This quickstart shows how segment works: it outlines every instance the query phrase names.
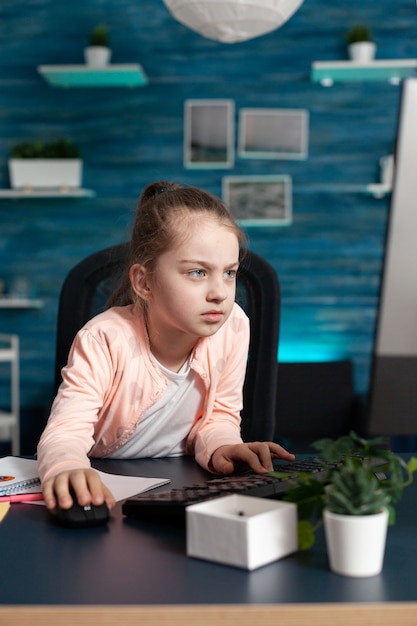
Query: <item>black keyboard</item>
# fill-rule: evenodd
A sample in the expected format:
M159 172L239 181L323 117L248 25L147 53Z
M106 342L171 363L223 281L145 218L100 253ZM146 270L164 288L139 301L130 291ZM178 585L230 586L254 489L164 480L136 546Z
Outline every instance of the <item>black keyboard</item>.
M202 483L198 483L180 488L155 492L146 492L130 498L125 501L122 506L122 511L125 516L147 521L160 521L172 523L185 523L185 510L187 506L223 496L237 493L244 495L277 499L295 485L291 481L291 475L300 472L314 473L314 477L320 480L326 473L323 468L323 463L316 459L304 459L299 461L289 462L279 462L274 464L274 470L287 473L285 477L277 477L249 472L239 475L231 475L214 478Z

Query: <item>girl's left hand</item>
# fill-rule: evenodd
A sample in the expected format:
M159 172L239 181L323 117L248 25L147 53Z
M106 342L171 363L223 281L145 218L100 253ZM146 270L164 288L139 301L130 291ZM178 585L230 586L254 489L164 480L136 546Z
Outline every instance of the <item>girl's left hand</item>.
M276 443L268 441L269 442L254 442L220 446L213 454L211 460L211 466L216 473L223 474L232 474L235 470L237 465L246 465L255 472L261 474L266 473L273 470L272 459L279 458L290 461L294 460L295 456Z

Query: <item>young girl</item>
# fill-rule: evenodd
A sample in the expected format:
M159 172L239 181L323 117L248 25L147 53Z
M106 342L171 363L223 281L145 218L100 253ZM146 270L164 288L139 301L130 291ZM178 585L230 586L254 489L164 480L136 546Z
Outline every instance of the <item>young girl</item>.
M124 458L160 457L193 454L202 467L219 474L229 474L242 462L260 474L272 469L272 457L291 460L295 457L273 442L243 443L240 434L240 414L249 340L249 321L242 309L235 303L236 276L245 237L221 202L200 189L160 182L149 185L140 197L131 240L129 263L124 280L112 299L110 308L87 323L76 336L66 366L62 372L63 379L38 447L38 462L46 506L53 510L58 502L63 509L73 504L69 490L71 486L80 505L107 503L111 509L115 499L90 466L89 457Z

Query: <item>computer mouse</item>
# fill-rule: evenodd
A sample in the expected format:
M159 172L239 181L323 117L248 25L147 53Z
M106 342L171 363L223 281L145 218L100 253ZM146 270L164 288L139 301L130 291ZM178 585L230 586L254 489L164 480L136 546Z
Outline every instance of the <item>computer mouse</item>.
M57 505L56 514L56 518L60 525L71 528L82 528L100 526L106 525L111 517L106 503L99 505L95 505L91 504L82 506L77 502L75 494L71 491L71 496L74 502L72 506L68 509L64 509Z

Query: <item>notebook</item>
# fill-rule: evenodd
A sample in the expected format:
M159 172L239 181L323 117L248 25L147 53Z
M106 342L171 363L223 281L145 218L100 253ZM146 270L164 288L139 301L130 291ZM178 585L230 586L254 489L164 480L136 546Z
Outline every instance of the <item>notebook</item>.
M0 459L0 496L6 496L24 493L41 493L41 483L38 474L36 464L33 460L9 456Z

